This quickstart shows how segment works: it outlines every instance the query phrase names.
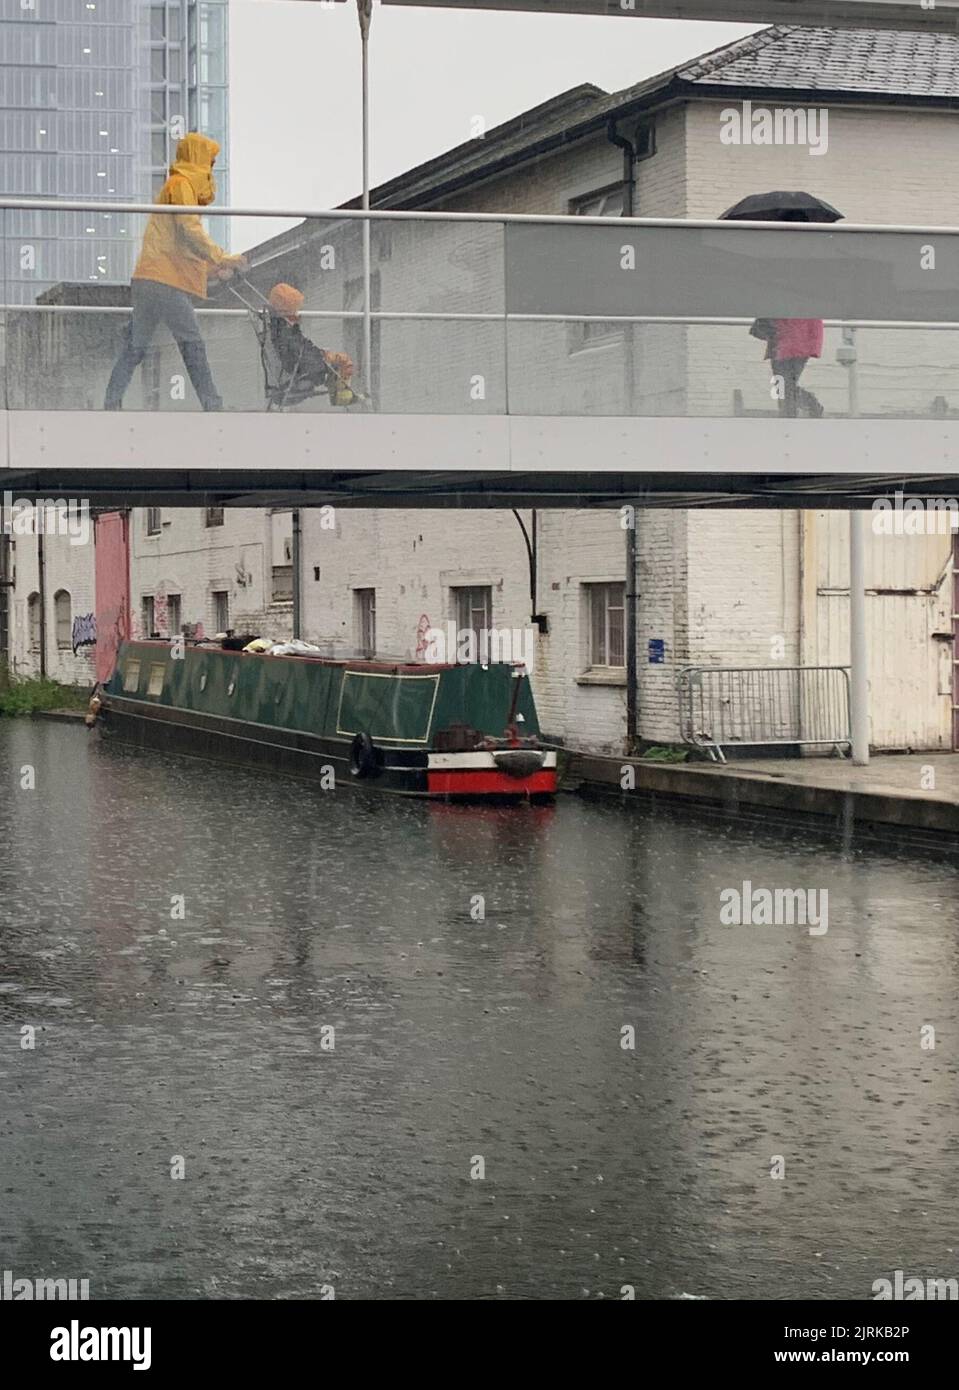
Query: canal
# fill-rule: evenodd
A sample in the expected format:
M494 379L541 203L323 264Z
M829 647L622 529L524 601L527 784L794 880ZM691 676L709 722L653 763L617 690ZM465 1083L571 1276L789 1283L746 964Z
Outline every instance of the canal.
M0 720L0 1267L24 1276L89 1278L91 1297L232 1298L533 1298L765 1298L868 1299L878 1277L959 1275L953 1189L959 1149L959 896L954 863L890 846L846 849L820 835L563 796L554 807L470 808L316 790L292 780L133 749L62 723ZM828 927L723 924L719 895L743 884L828 891Z

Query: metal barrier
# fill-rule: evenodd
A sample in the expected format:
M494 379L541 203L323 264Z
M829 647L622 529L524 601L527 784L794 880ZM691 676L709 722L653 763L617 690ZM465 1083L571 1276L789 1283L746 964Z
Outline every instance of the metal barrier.
M681 669L678 679L680 730L684 742L706 749L714 761L726 762L723 748L775 745L832 746L839 752L850 746L849 667L833 666L719 667L692 666Z

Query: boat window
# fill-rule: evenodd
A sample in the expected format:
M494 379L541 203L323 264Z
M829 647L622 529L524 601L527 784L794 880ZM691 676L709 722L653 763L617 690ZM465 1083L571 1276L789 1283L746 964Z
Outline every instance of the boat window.
M153 664L150 668L147 692L148 696L158 696L162 692L166 668L164 664Z
M200 676L199 688L201 692L205 690L207 682L207 675L205 672Z
M346 671L342 679L337 725L337 733L354 735L362 730L372 738L403 742L427 743L439 686L439 675L412 676Z
M228 696L232 696L235 690L236 684L236 680L234 676L230 681L227 687L227 692Z
M139 686L140 672L140 661L132 659L127 661L124 668L123 683L123 688L124 692L130 692L137 691Z

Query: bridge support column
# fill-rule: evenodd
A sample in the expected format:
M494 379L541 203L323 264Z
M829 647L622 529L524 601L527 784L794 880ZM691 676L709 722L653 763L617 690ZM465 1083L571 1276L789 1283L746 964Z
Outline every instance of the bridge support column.
M869 717L865 590L865 542L866 512L852 511L849 516L850 538L849 561L850 583L850 683L852 762L858 766L866 766L869 761Z

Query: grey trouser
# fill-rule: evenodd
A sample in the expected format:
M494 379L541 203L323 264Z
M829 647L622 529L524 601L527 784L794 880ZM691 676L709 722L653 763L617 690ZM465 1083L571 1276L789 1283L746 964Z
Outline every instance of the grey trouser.
M122 350L113 369L107 389L104 409L119 410L125 392L138 365L143 359L158 325L163 324L169 329L177 344L188 374L204 410L221 410L222 403L214 383L192 301L187 293L158 282L136 279L131 282L132 314L125 330Z

